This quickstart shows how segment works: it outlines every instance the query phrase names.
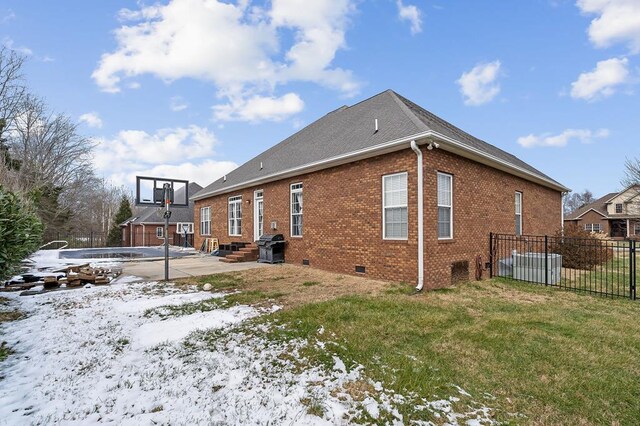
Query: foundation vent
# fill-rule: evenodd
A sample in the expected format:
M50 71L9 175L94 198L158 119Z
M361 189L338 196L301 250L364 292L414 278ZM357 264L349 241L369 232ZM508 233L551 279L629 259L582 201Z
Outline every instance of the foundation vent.
M451 284L453 285L469 281L469 261L456 261L451 264Z
M365 266L355 266L355 272L358 273L365 273L366 271Z

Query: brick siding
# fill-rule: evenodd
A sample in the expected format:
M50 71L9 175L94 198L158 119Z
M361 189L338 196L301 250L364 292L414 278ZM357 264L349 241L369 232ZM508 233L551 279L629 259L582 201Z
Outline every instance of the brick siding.
M196 228L195 247L200 247L204 238L200 233L200 207L211 207L211 234L223 243L234 241L253 241L254 190L264 190L264 233L283 233L287 242L285 256L288 263L301 264L303 259L309 260L310 266L341 273L354 274L357 264L366 267L365 275L374 278L415 283L417 279L417 182L416 155L409 149L377 157L196 201L194 219ZM450 284L452 262L469 261L469 275L473 276L475 257L480 254L485 262L488 257L488 232L515 233L515 190L523 193L523 233L528 234L551 234L561 226L561 193L506 173L441 150L426 151L423 147L424 161L425 288L443 287ZM382 176L400 172L408 172L408 239L404 241L391 241L382 239ZM453 175L453 215L454 239L440 242L437 237L437 200L436 177L439 170ZM303 238L290 237L290 184L303 182ZM242 237L228 236L228 197L242 195ZM277 229L269 229L272 221L277 223Z

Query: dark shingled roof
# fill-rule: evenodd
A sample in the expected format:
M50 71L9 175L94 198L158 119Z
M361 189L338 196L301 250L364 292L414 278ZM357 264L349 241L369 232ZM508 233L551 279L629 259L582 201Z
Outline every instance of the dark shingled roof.
M131 217L121 224L121 226L126 225L131 222L136 224L157 223L164 223L163 212L160 207L144 207L141 210L139 215ZM175 224L181 222L194 222L194 201L190 199L188 207L175 208L171 209L171 216L169 220L169 224ZM195 194L203 188L200 185L192 181L189 185L189 194ZM184 187L177 190L175 194L176 199L183 197Z
M228 188L299 167L325 160L424 132L433 131L455 140L468 149L481 151L511 165L525 170L560 187L562 185L516 157L459 129L391 90L387 90L377 95L351 106L344 106L327 114L271 148L260 154L226 175L226 181L221 177L193 196L198 200L210 194L221 192ZM379 122L379 131L373 132L374 119Z
M606 217L608 215L606 203L607 201L618 194L618 192L613 192L607 194L591 203L584 205L565 217L565 220L575 220L581 215L592 209Z

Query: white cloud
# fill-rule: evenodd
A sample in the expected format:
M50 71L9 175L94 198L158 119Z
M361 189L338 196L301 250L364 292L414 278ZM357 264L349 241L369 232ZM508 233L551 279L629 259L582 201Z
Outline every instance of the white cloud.
M170 103L170 107L172 111L177 112L182 111L188 108L188 103L180 96L175 96L171 98Z
M422 32L422 24L421 11L414 5L404 5L402 0L397 0L398 14L400 19L408 21L410 24L410 29L412 34L416 34Z
M469 71L464 73L456 82L460 87L460 91L465 98L464 103L467 105L481 105L489 102L495 98L500 92L500 86L497 80L500 73L501 62L497 60L493 62L483 64L479 64Z
M15 46L15 44L14 40L6 36L3 40L2 44L8 49L19 53L26 56L31 56L34 52L29 48L25 46Z
M578 0L576 4L579 9L585 14L598 16L591 21L588 32L591 41L596 47L601 48L609 47L617 43L623 43L627 45L631 53L640 53L640 1L636 0Z
M182 179L197 183L204 187L214 181L238 167L238 164L230 161L217 161L208 159L200 162L186 162L170 165L159 165L148 168L142 168L127 172L120 172L110 175L109 179L113 184L130 186L135 185L135 176L142 176L161 177L175 179Z
M577 140L580 142L585 144L590 143L597 139L607 138L610 133L608 129L600 129L594 132L594 131L587 129L565 129L562 133L555 135L548 133L537 135L531 134L518 138L517 143L526 148L539 147L564 147L572 140Z
M84 114L83 114L79 117L79 121L85 123L90 127L96 128L100 128L104 125L102 120L96 112L89 112Z
M601 61L596 64L594 71L582 73L575 82L572 82L571 97L578 99L593 100L609 96L615 93L617 87L629 81L628 58L613 58L607 60Z
M254 96L248 99L240 98L234 99L228 104L214 106L214 116L217 120L226 121L248 121L253 122L262 120L281 121L289 116L302 111L304 107L304 103L300 97L294 93L288 93L281 97L270 97Z
M273 97L278 85L294 81L311 82L336 89L347 95L354 95L360 86L349 71L332 65L337 51L346 47L345 35L354 0L274 0L263 7L249 7L247 0L229 4L218 0L172 0L164 5L143 6L138 10L121 10L119 17L124 24L114 31L118 47L112 52L103 55L92 76L103 91L116 92L121 90L122 80L145 74L151 74L167 82L183 78L191 78L213 82L219 95L234 103L237 98L250 98L258 94L262 97Z
M0 23L4 23L12 21L16 19L16 14L10 9L8 9L5 15L0 19Z
M215 177L228 172L238 165L228 161L216 161L208 158L215 155L215 147L218 143L215 135L206 128L192 125L187 127L161 129L152 134L139 130L122 130L115 137L99 139L94 154L93 162L96 170L116 184L130 185L135 182L135 175L145 175L185 179L208 185Z

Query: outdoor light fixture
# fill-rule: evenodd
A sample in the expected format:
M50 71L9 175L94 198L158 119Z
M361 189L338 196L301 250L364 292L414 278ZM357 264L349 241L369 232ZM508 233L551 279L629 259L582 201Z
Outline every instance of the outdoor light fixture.
M433 143L429 143L427 146L428 151L429 150L432 150L434 148L439 148L439 144L434 142Z

